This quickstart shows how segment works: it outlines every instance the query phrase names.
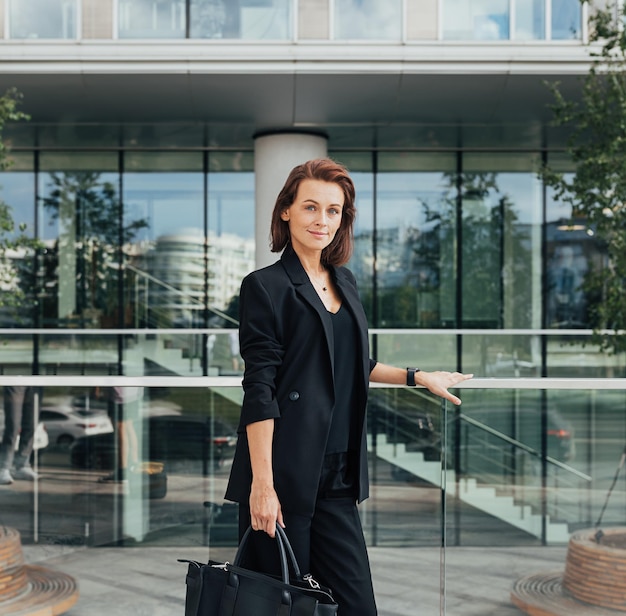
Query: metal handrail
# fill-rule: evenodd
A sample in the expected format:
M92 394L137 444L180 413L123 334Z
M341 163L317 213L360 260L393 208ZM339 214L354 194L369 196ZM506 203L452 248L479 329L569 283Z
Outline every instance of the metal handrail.
M459 418L484 432L488 433L509 444L528 453L534 457L541 458L541 453L529 446L493 428L464 414L460 414ZM586 481L591 482L592 477L550 456L546 455L545 459L549 463L562 469Z
M126 263L123 268L132 271L137 274L154 283L161 286L177 295L182 296L201 307L205 307L204 303L196 298L184 292L170 284L130 264ZM206 309L218 316L236 325L239 325L239 321L228 315L220 310L207 305Z
M0 386L20 384L35 386L81 386L90 387L98 385L159 387L163 386L176 387L224 387L241 385L241 376L195 376L191 377L181 376L114 376L104 375L100 376L90 375L55 376L37 375L2 375L0 379ZM560 390L626 390L626 378L542 378L538 377L526 378L476 378L459 383L454 389ZM392 385L381 383L369 383L370 388L402 388L406 385ZM146 330L139 329L135 330L118 330L122 333L133 334L145 334ZM215 333L219 331L207 329L206 333ZM39 330L44 333L51 333L51 330ZM224 333L234 331L225 329ZM1 335L6 330L0 330Z
M534 336L557 336L570 337L591 336L597 333L609 335L626 334L621 330L601 330L597 332L590 329L471 329L463 328L419 329L393 329L370 328L367 333L372 336L387 335L409 335L414 336L437 335L452 335L509 336L513 335ZM166 333L174 328L152 328L96 328L83 330L61 328L53 330L60 334L81 332L104 335L119 331L128 332L138 329L153 334ZM0 333L7 332L36 333L44 332L49 333L52 329L34 328L0 328ZM216 331L213 328L176 328L175 331L179 333L203 333ZM236 319L227 315L220 315L218 309L208 307L210 310L234 323L239 323ZM182 294L187 295L174 287L170 289ZM198 299L192 298L195 302L202 303ZM171 286L161 281L165 287Z
M466 423L471 425L483 432L493 436L518 450L521 450L538 459L542 458L541 453L535 449L518 440L513 438L498 430L490 426L467 415L460 413L457 417ZM592 477L571 466L564 463L546 454L545 458L548 464L559 468L585 481L592 482ZM394 417L401 417L408 425L413 425L417 428L421 427L420 421L414 418L409 413L403 413L392 408L385 409ZM387 422L377 414L377 420L387 426L395 427L393 420ZM406 428L400 431L401 436L411 436L412 432Z

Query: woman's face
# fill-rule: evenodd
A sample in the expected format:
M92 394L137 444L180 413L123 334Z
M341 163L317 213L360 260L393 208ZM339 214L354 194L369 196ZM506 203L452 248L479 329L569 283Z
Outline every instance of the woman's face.
M306 179L300 183L295 199L291 206L281 213L281 219L287 222L289 227L291 243L296 253L320 252L331 243L340 226L344 201L344 195L340 186L334 183L310 179Z

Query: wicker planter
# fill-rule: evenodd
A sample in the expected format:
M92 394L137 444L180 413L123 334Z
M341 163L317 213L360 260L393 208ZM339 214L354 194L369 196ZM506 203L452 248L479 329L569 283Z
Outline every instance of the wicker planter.
M78 600L77 584L73 578L63 573L44 567L25 564L19 533L16 529L0 526L0 615L5 616L56 616L69 610Z
M615 616L619 613L626 612L626 527L606 529L597 539L595 529L582 530L573 534L569 540L564 574L557 572L533 574L517 580L511 593L511 600L520 609L531 616Z
M563 586L573 596L583 602L616 610L626 612L626 529L622 528L606 529L597 541L595 537L595 531L590 530L580 531L574 534L569 541Z

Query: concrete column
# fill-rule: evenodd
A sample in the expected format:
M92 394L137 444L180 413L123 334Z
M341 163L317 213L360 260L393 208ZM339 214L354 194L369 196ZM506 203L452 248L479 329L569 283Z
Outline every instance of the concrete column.
M320 134L290 132L261 133L255 137L255 156L254 160L255 182L255 236L256 248L255 257L256 267L260 268L275 262L279 256L270 251L269 242L271 215L278 195L290 171L297 165L312 159L327 157L327 137Z

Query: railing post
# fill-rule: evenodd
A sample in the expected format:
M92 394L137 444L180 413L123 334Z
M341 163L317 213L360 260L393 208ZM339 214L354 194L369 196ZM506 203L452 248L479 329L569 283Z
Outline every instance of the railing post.
M547 545L547 453L547 448L548 444L547 435L548 424L547 419L547 390L541 390L541 413L540 417L541 433L541 447L540 451L541 471L541 542L543 546Z
M461 509L458 504L461 502L460 487L460 480L462 472L461 455L461 425L460 408L455 405L454 410L453 434L454 436L454 460L455 482L455 507L454 512L455 534L455 545L458 546L461 542L460 532L461 524Z

